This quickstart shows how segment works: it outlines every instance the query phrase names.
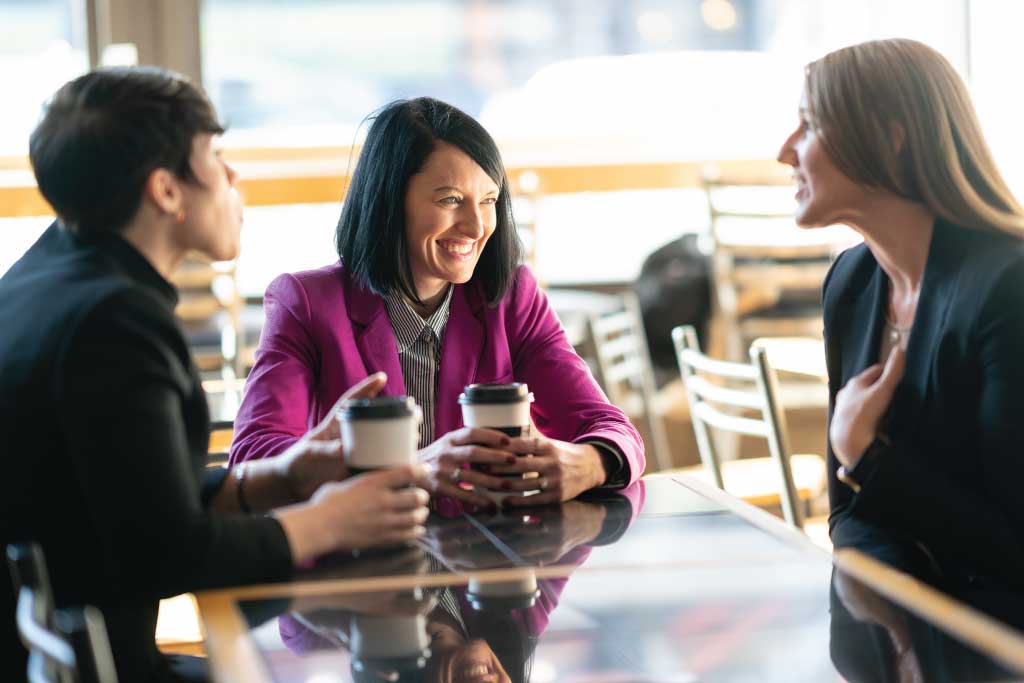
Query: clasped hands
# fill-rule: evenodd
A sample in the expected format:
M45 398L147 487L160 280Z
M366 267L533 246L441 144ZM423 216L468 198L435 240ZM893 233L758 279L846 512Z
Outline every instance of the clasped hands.
M510 495L503 502L511 506L529 506L563 502L573 499L581 493L605 482L606 474L600 454L593 445L571 443L542 437L514 438L496 430L464 427L443 436L419 451L419 461L427 465L425 488L434 494L448 496L481 507L495 507L495 502L463 486L467 485L513 494L540 491L532 496ZM522 475L514 478L500 475Z
M569 443L544 437L512 438L496 430L465 427L446 434L418 452L419 461L427 468L417 475L415 484L433 494L449 496L481 507L494 507L492 501L462 486L463 483L509 493L541 492L531 496L512 495L507 500L508 505L540 505L567 501L604 482L607 477L600 454L593 445ZM308 433L279 458L278 472L296 501L307 499L325 483L344 479L347 475L339 439L339 427L336 414L344 400L376 396L386 383L385 373L375 373L354 386L342 396L320 424ZM505 478L500 475L525 474L525 478Z
M274 513L286 528L297 562L334 550L400 542L423 536L428 494L445 495L482 507L492 507L494 502L460 486L460 481L515 494L540 490L533 496L511 496L505 500L510 505L540 505L571 500L584 491L604 483L606 475L600 454L593 445L568 443L543 437L511 438L496 430L465 428L448 433L418 452L420 465L391 468L350 478L343 459L337 414L344 400L376 396L387 382L385 373L375 373L346 391L321 422L279 456L252 463L249 497L254 508L265 510L298 503L320 511L287 510ZM327 537L316 538L315 528L331 530ZM502 474L522 474L524 479L502 478ZM324 516L337 522L324 524Z

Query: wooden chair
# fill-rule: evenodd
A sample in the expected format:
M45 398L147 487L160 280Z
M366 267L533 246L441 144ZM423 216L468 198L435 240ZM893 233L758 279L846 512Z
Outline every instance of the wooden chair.
M792 182L771 178L724 178L705 173L703 183L709 211L709 233L712 243L713 303L711 355L742 362L751 340L760 337L821 337L820 289L832 259L838 251L857 242L855 232L836 226L812 232L800 230L792 221Z
M660 391L656 387L646 338L635 294L628 293L623 296L623 307L619 311L589 316L588 327L595 358L595 376L613 404L621 408L632 419L642 420L648 440L646 450L657 469L662 470L673 466L664 420L671 412L677 420L689 420L681 384L675 381Z
M194 361L199 369L206 372L217 371L244 377L244 365L243 352L247 347L241 318L243 302L237 286L235 262L211 263L204 255L192 252L170 278L179 291L179 301L175 311L188 338Z
M758 506L771 507L779 506L787 522L798 528L803 528L805 504L824 493L827 480L825 462L821 456L810 454L790 455L786 420L780 403L777 379L762 348L755 346L750 349L751 364L716 360L701 353L693 326L681 326L673 329L672 335L681 374L689 402L692 422L703 466L673 472L692 474L705 479L736 496ZM770 457L739 459L722 462L710 429L726 433L758 437L767 441Z
M92 606L55 610L47 569L41 548L36 543L8 545L6 550L9 567L17 596L16 620L19 636L29 652L27 675L28 683L117 683L116 671L104 620L99 610Z
M228 454L233 437L233 423L244 394L245 379L219 379L202 381L210 413L211 423L208 445L208 467L227 466Z

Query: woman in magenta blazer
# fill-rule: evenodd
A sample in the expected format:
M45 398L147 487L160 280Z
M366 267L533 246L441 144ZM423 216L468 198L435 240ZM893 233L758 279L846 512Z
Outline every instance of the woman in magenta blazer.
M236 425L230 460L237 462L277 454L327 416L345 389L376 372L385 373L384 395L413 395L425 410L419 459L429 464L432 493L482 506L490 502L460 485L460 481L515 492L541 488L536 496L509 498L510 505L567 501L594 487L623 487L639 478L646 466L641 438L622 412L608 402L583 361L572 348L559 321L532 273L520 264L521 250L513 221L506 174L495 142L475 120L450 105L426 97L389 104L373 118L335 234L340 261L321 269L280 276L269 285L265 299L266 321ZM531 416L540 433L532 438L510 438L497 431L464 428L457 396L471 382L525 382L536 396ZM538 473L538 479L508 482L469 464Z

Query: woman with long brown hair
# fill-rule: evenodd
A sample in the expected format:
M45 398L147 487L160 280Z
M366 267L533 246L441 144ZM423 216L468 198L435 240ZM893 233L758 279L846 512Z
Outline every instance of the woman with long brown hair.
M856 546L963 596L985 584L1021 585L1024 565L1024 512L1017 490L1024 477L1024 354L1024 212L997 170L984 139L966 87L947 60L930 47L907 39L863 43L834 52L807 66L799 126L780 149L779 160L791 166L798 185L796 219L803 228L845 223L863 235L865 243L839 256L824 285L824 322L830 393L829 458L832 539L836 547Z

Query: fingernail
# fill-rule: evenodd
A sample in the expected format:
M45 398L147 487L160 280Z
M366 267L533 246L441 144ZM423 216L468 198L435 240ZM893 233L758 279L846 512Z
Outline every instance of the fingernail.
M506 459L507 464L514 464L518 461L517 460L516 456L508 456Z
M507 437L502 437L500 443L502 446L506 446L510 444L511 440Z
M424 526L420 525L416 525L413 530L414 535L421 536L425 534L426 530Z

